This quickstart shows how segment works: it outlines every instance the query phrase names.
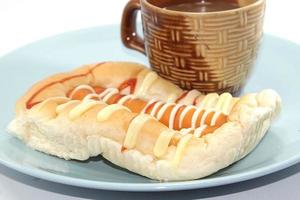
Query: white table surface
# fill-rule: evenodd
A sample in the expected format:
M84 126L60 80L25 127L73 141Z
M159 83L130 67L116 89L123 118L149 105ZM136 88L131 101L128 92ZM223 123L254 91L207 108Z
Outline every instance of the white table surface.
M80 188L54 183L25 175L0 165L0 200L39 199L47 200L100 199L198 199L202 198L211 199L228 199L232 200L239 199L299 199L300 193L299 187L300 183L300 163L284 170L259 178L235 184L212 188L177 192L143 193L115 192ZM32 0L0 0L0 56L5 54L16 48L37 40L56 34L88 27L119 23L123 7L128 0L112 0L108 1L102 0ZM285 38L300 44L299 24L300 14L300 1L292 0L268 0L267 11L265 22L265 32Z

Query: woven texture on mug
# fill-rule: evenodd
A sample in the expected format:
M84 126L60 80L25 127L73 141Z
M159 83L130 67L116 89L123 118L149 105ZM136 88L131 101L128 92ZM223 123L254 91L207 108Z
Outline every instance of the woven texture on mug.
M256 58L259 44L262 34L265 3L249 9L241 9L214 15L171 15L164 13L156 13L146 6L142 6L142 16L144 35L146 43L146 49L149 60L152 67L159 75L171 81L185 89L195 88L203 92L216 92L228 91L235 94L245 83L250 70Z

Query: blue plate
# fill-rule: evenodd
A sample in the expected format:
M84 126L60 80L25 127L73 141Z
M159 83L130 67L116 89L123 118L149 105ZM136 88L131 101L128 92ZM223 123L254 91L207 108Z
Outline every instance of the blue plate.
M300 98L300 47L288 41L269 35L265 35L259 57L252 75L244 92L252 92L267 88L272 88L278 91L283 97L283 110L280 118L274 123L261 143L249 156L231 166L203 179L183 182L170 182L160 183L122 169L99 157L84 162L72 161L67 161L32 150L17 139L9 135L5 130L7 125L14 115L14 105L16 100L35 82L51 74L68 70L83 64L111 60L135 61L147 64L146 58L141 54L128 50L121 45L119 34L119 25L93 28L67 33L42 40L26 46L0 58L0 89L1 93L0 116L1 133L0 138L0 162L5 165L18 171L40 178L56 182L90 188L127 191L158 191L181 190L209 187L237 182L265 175L287 167L300 161L300 128L299 124Z

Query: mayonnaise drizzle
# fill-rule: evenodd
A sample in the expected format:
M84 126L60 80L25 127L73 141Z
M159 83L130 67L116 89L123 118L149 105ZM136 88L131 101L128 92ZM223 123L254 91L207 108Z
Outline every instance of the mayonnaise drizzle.
M217 121L217 120L221 114L221 112L219 111L215 111L214 115L213 116L210 124L211 126L215 126Z
M196 90L190 90L184 98L180 100L178 104L171 102L165 103L154 98L147 102L140 114L133 119L130 123L124 141L124 147L129 149L134 148L137 142L138 136L145 124L150 120L156 120L152 116L157 115L156 119L160 120L164 115L167 109L171 106L173 107L170 113L168 124L170 129L163 131L159 136L154 145L153 152L156 157L162 157L166 152L170 142L175 133L174 129L175 118L178 111L182 106L186 105L179 117L179 128L181 129L179 132L182 136L177 146L173 161L174 164L178 164L182 156L186 146L193 136L196 137L201 137L202 133L208 126L205 122L208 115L215 110L217 110L212 117L210 125L215 126L218 119L222 112L229 112L229 110L232 106L232 96L226 92L219 97L217 93L212 93L205 96L201 102L199 102L199 107L187 104L192 104L201 93ZM60 113L65 109L72 105L75 105L68 114L71 120L75 119L80 116L93 107L102 104L98 101L94 101L92 98L98 98L104 102L107 102L111 97L119 92L119 90L115 88L108 88L99 94L96 94L95 90L90 85L80 85L73 90L70 96L72 98L78 90L85 89L91 91L92 93L86 95L81 103L77 100L65 102L67 98L59 100L64 104L56 106L56 112ZM108 119L116 111L124 110L131 112L127 107L122 106L127 100L135 98L137 97L133 95L126 95L118 100L117 104L108 105L98 112L97 117L97 121L103 121ZM145 77L139 88L137 94L143 96L151 86L151 85L158 77L156 73L150 72ZM191 121L191 128L182 128L184 119L188 112L193 109L195 109ZM201 118L200 127L196 128L198 116L205 108L205 111ZM153 106L150 115L144 114L151 104Z
M135 147L137 141L138 135L141 131L141 130L146 123L151 120L155 120L156 119L148 115L144 114L140 114L134 118L129 125L126 136L124 142L123 146L129 149L131 149Z
M78 86L73 90L69 96L70 98L74 98L72 97L76 94L75 93L82 89L85 89L91 91L92 93L96 93L94 89L95 88L93 88L89 85L80 85Z
M95 93L91 93L87 95L83 98L83 101L93 99L94 97L99 99L99 95Z
M86 102L83 101L72 109L69 113L69 117L72 121L73 120L79 117L87 111L92 108L98 105L101 105L101 102L93 100L88 100L90 101L84 101Z
M61 114L65 109L72 105L77 105L81 102L78 100L71 100L63 104L58 105L56 108L56 112L57 114Z
M155 102L158 101L156 98L154 98L149 101L148 102L141 112L139 113L145 113L148 107Z
M152 110L151 111L150 115L154 117L156 113L158 108L165 103L161 101L159 101L154 104L156 105L154 105Z
M207 127L207 125L203 125L199 127L200 128L195 129L194 134L194 136L199 138L199 136L200 138L203 132Z
M201 126L205 124L205 121L208 115L212 112L214 111L211 109L206 109L203 115L202 116L201 120L200 125Z
M178 132L182 135L185 135L190 133L195 129L191 128L183 128Z
M194 89L195 90L190 90L183 99L181 99L178 103L184 104L187 105L193 105L194 102L196 98L200 95L201 95L201 91L200 93L199 91Z
M118 89L114 88L108 88L106 89L101 93L98 95L99 99L106 98L104 97L112 92L118 91Z
M98 99L104 101L102 102L107 102L112 96L120 92L119 91L119 90L115 88L108 88L104 90L104 91L99 94L96 94L95 90L90 86L86 85L81 85L77 87L72 91L70 97L73 98L71 97L75 95L75 93L82 89L87 89L94 93L92 93L85 96L83 100L86 100L91 99L95 97L100 98ZM126 98L130 98L128 94L126 97ZM122 98L118 101L120 102L120 101Z
M121 110L125 110L129 112L131 112L127 107L120 105L116 104L112 104L110 105L109 105L105 107L101 110L98 112L97 116L97 120L101 122L101 121L105 121L105 120L109 119L110 116L115 112Z
M161 119L168 108L168 107L177 105L174 103L165 103L160 109L158 112L157 117L156 117L159 121Z
M178 95L174 93L171 94L170 93L166 99L166 102L171 102L169 103L174 102L176 101L177 98L178 100Z
M102 99L102 101L106 102L106 104L108 100L114 95L120 92L119 91L119 90L114 88L114 90L112 90L105 95Z
M201 111L202 111L204 110L200 107L198 108L197 108L192 117L192 121L191 122L192 128L196 128L196 123L199 115Z
M217 120L221 113L225 111L229 112L230 107L232 107L232 97L229 93L225 93L220 96L215 93L210 93L204 97L197 107L191 105L187 105L180 114L179 119L179 128L182 129L184 119L187 113L192 109L196 109L192 116L191 123L191 128L195 130L198 117L201 111L205 108L205 113L202 115L200 125L204 125L207 115L213 111L206 108L215 108L215 110L222 110L214 113L211 123L212 127L216 124ZM154 98L153 97L146 105L141 112L141 114L145 113L147 109L150 105L154 104L152 109L150 113L151 116L155 117L159 120L163 117L167 109L171 106L173 106L169 118L168 124L170 129L174 129L175 118L176 114L182 105L183 104L176 104L173 102L169 102L165 103ZM108 88L99 94L96 94L95 90L91 86L87 85L80 85L73 90L70 96L74 95L78 91L81 89L85 89L89 90L94 93L89 94L84 97L83 101L90 100L95 97L102 101L107 103L107 102L111 97L119 92L119 90L115 88ZM149 72L145 77L140 87L139 94L145 92L151 85L151 83L157 79L157 74L153 72ZM184 98L179 101L185 104L191 104L201 93L196 90L190 90ZM137 97L133 95L126 95L118 100L117 105L123 105L127 100L132 99Z
M144 79L140 86L138 90L137 95L142 97L147 96L147 91L151 86L154 81L158 78L158 75L154 72L149 72L144 78Z
M135 147L137 143L138 135L141 132L144 125L151 120L155 120L154 115L159 120L163 117L169 107L173 105L173 107L170 113L168 124L170 129L161 132L154 145L153 152L156 157L162 157L167 151L169 143L176 132L171 129L174 129L175 118L178 111L183 105L187 105L180 114L179 119L179 125L181 137L178 143L173 160L173 164L178 164L183 155L185 149L190 140L194 137L201 137L204 131L209 125L205 124L205 120L210 113L216 110L211 120L210 125L215 126L219 117L222 113L227 114L233 106L232 96L227 93L220 95L213 93L207 95L198 103L197 107L192 105L197 98L202 94L196 90L192 90L187 93L188 94L175 105L174 100L177 98L175 94L171 94L169 99L166 103L154 98L148 101L142 110L140 114L135 117L130 123L124 141L123 146L126 148L131 149ZM74 106L69 113L69 116L71 120L80 116L93 107L102 104L98 101L94 101L93 98L98 98L104 102L107 102L114 95L120 92L117 88L107 88L99 94L97 94L94 88L88 85L79 85L71 92L70 97L71 98L80 90L84 89L92 92L86 95L81 103L76 100L65 103L65 99L60 101L64 102L56 107L56 112L61 113L65 109L74 104ZM98 112L97 116L97 120L101 122L108 119L113 113L121 110L125 110L131 112L128 108L122 105L130 99L136 98L138 96L130 95L125 95L118 100L117 104L108 105ZM158 75L154 72L148 72L145 76L136 93L139 97L143 97L147 96L147 92L154 82L158 79ZM195 109L191 121L191 128L182 128L184 119L190 110ZM200 127L196 127L199 114L205 109L204 114L201 116ZM144 114L151 104L153 107L149 115Z
M186 134L188 135L184 135L180 140L177 146L173 161L172 161L175 166L178 165L183 155L185 149L190 140L192 139L193 135L191 134Z
M134 99L136 97L133 95L126 95L124 96L118 100L117 104L122 105L128 100L130 99Z
M229 113L229 109L231 105L232 99L231 93L230 95L228 92L227 99L226 97L223 103L221 111L222 109L222 113L223 112L227 114Z
M180 108L181 107L184 105L180 104L176 104L173 108L170 114L169 121L169 128L172 129L174 128L175 118L175 117L177 113Z
M224 93L222 94L221 94L218 101L216 105L216 109L219 110L220 110L225 113L226 113L230 112L228 111L231 104L232 99L232 95L228 93Z
M185 107L180 116L179 125L180 130L182 127L183 121L187 113L192 109L197 109L197 107L189 105Z
M214 107L215 103L219 97L220 96L216 93L210 93L209 95L208 93L198 105L200 107L206 108L210 108Z
M175 131L168 129L162 132L161 132L158 138L155 143L153 150L153 152L156 157L160 157L164 155L167 151L169 144L172 138L175 133Z

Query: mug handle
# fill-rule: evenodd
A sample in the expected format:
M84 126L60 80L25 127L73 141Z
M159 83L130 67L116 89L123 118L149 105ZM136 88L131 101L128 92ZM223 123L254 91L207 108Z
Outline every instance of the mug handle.
M123 44L128 48L139 51L140 52L146 55L145 47L145 43L143 39L137 34L136 24L137 12L141 9L140 0L130 0L125 7L123 11L122 19L121 24L121 36Z

